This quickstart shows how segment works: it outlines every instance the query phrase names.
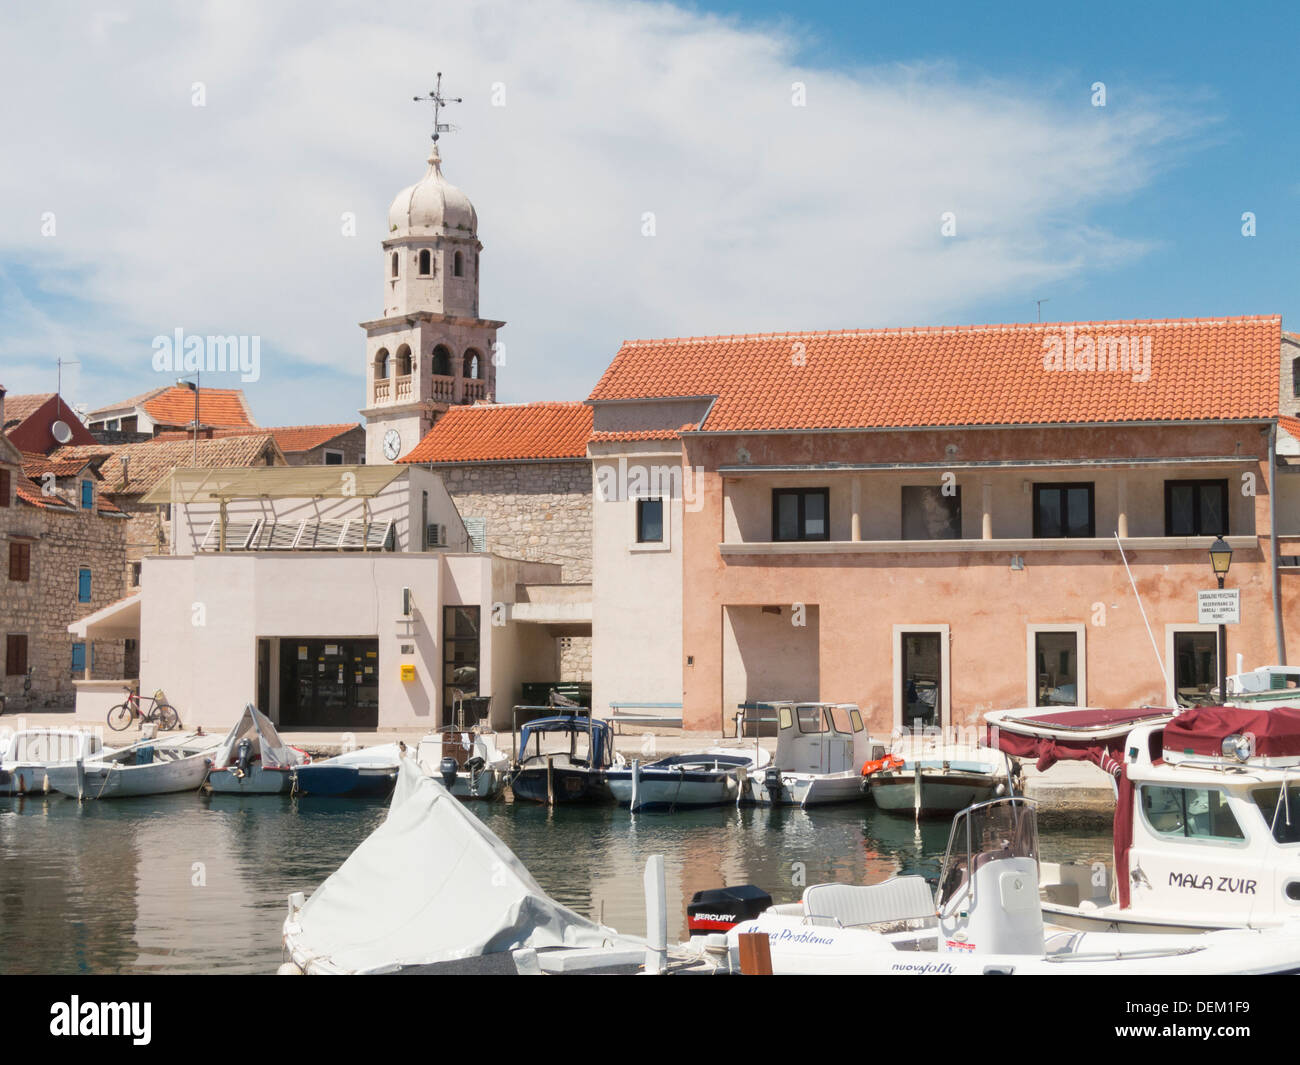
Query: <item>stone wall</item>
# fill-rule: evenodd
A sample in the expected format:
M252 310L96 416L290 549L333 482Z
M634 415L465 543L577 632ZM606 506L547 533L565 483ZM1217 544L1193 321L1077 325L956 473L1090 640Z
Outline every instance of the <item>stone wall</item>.
M556 563L562 566L562 580L567 583L585 583L591 580L592 543L591 536L592 479L590 462L585 459L574 462L487 463L459 466L436 466L462 517L485 519L486 550L507 558Z
M436 466L463 518L482 518L485 523L485 549L502 557L560 564L564 583L590 583L592 570L592 478L589 460L565 462L482 463L457 466ZM587 635L560 638L560 680L591 681L591 639Z
M127 595L125 557L127 520L80 509L70 512L35 507L16 501L0 514L0 635L27 634L28 665L35 668L31 687L32 707L72 707L75 701L72 664L73 635L66 630L69 624ZM98 641L86 654L93 657L94 677L122 678L125 641ZM30 579L26 582L9 580L9 544L13 539L30 543ZM5 676L0 668L0 682L14 709L23 709L23 676ZM78 602L79 569L91 569L91 602ZM0 660L4 654L4 644L0 641Z

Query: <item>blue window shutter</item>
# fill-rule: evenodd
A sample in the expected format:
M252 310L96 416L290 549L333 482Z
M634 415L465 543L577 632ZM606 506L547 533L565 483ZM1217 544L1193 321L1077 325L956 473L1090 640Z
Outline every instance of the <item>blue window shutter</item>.
M86 647L85 643L77 642L72 645L72 663L71 667L73 672L83 672L85 668L85 659Z
M94 493L94 485L92 481L86 480L81 482L81 505L82 509L93 509Z
M91 600L91 570L83 568L79 570L78 595L78 601L82 603L89 603Z

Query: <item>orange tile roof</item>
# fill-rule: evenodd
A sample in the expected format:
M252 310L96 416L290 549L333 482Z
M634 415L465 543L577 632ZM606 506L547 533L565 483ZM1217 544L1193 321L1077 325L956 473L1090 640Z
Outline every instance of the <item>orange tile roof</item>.
M644 398L717 396L702 430L719 431L880 428L1271 418L1278 416L1281 325L1278 315L1234 318L1019 324L703 337L626 341L589 396L592 401ZM1050 356L1069 339L1082 355L1101 338L1133 336L1150 340L1150 374L1146 381L1140 364L1137 372L1049 366Z
M181 438L166 440L155 438L131 444L67 446L54 453L60 456L94 458L104 458L98 469L105 483L101 492L119 495L140 495L149 491L175 468L185 468L195 465L193 439ZM201 467L245 467L266 465L269 458L272 465L285 465L285 459L271 433L260 431L252 433L241 433L215 439L199 438L197 465Z
M306 452L329 442L355 429L364 427L359 423L338 423L334 424L246 428L217 428L210 433L212 438L261 433L270 433L274 436L282 451L287 454ZM192 440L192 433L180 429L163 431L156 434L155 439L168 441L179 440Z
M440 417L426 436L409 452L397 461L405 463L459 463L512 460L585 458L587 441L592 429L592 408L580 402L537 402L526 404L488 404L453 407Z
M247 409L242 390L202 387L199 396L199 420L202 425L218 427L255 427ZM173 385L144 400L141 404L146 412L155 422L167 425L189 425L194 419L194 394L192 390Z
M1284 430L1300 443L1300 418L1285 415L1281 415L1278 420L1281 427Z
M593 431L589 439L590 443L650 441L668 441L680 439L681 432L697 429L696 423L687 423L676 429L618 430L609 430Z
M5 422L3 428L15 426L24 421L42 407L47 402L55 397L55 393L42 393L38 394L9 394L5 396L4 413Z
M61 510L73 510L73 506L60 496L47 495L30 484L18 481L15 486L16 494L19 500L29 505L41 508Z

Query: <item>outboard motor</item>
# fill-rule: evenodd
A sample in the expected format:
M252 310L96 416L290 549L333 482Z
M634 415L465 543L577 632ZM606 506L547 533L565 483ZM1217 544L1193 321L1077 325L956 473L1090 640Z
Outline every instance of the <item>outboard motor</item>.
M459 767L456 758L452 756L446 756L441 759L439 767L439 771L445 785L450 790L455 784Z
M781 795L784 790L784 786L781 776L781 771L774 766L768 766L764 772L764 785L770 798L775 798Z
M252 760L252 742L247 736L239 741L236 749L235 770L234 776L241 779L246 775Z
M739 885L696 892L687 908L689 934L692 936L726 932L738 924L755 918L773 904L770 895L754 885Z

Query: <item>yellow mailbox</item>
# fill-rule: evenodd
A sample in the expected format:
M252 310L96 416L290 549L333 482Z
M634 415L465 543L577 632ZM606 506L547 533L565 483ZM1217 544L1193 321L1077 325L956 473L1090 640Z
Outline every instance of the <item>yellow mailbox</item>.
M415 681L416 677L416 668L414 664L404 663L400 665L400 677L403 682Z

